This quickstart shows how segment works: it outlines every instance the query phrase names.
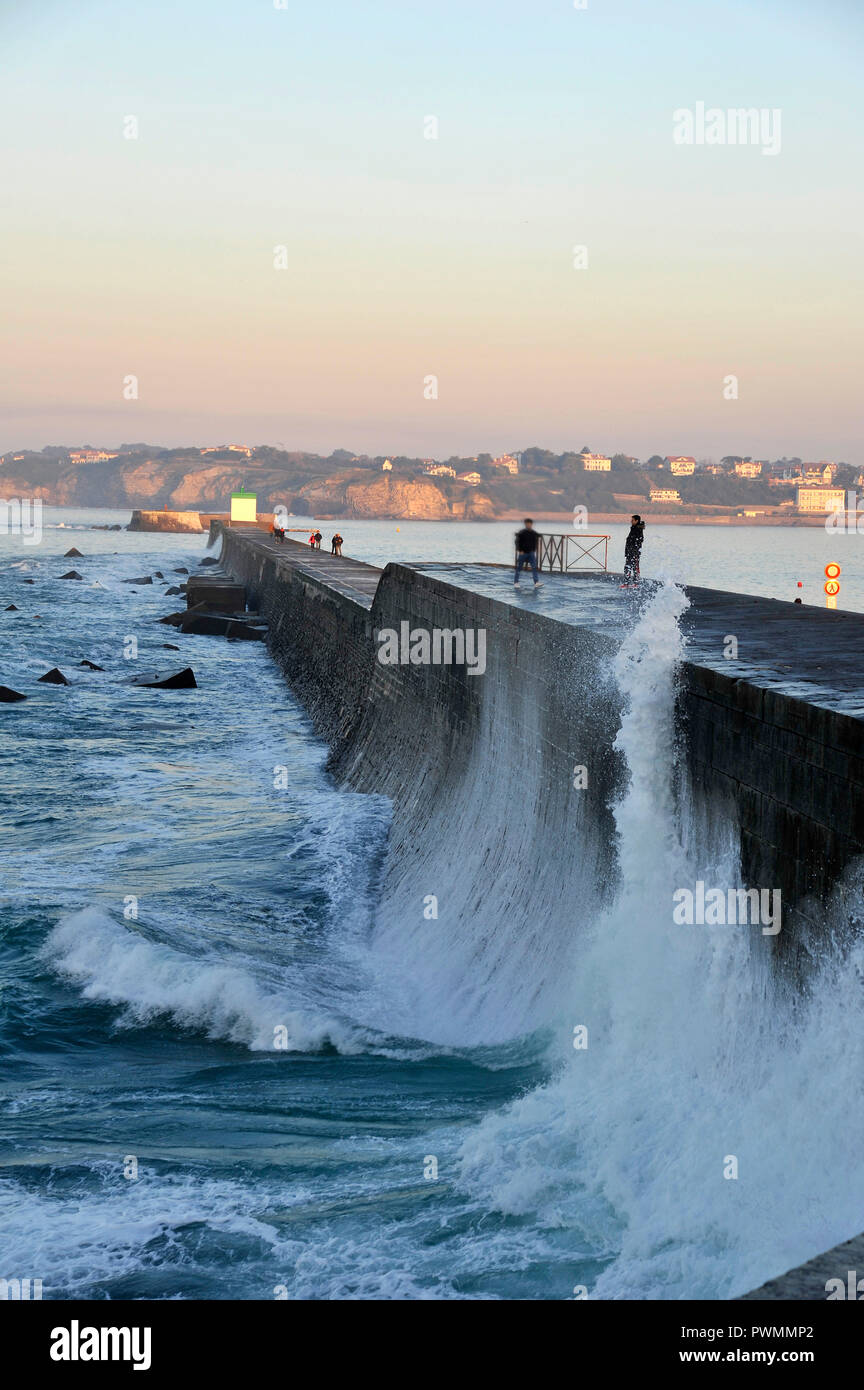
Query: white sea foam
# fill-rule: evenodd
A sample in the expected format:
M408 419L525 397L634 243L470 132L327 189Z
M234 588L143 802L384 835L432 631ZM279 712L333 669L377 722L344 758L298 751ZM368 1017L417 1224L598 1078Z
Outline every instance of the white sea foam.
M45 947L53 967L91 999L119 1007L121 1023L166 1022L255 1050L272 1050L274 1026L287 1026L289 1049L403 1054L374 1031L376 1027L454 1043L510 1040L524 1028L550 1022L557 1030L554 1079L481 1123L463 1144L459 1182L466 1212L494 1210L531 1219L512 1235L489 1228L448 1248L447 1265L481 1275L491 1268L524 1268L554 1247L608 1263L591 1292L595 1297L729 1297L858 1231L864 1162L863 946L855 942L844 960L828 956L806 992L793 996L776 980L759 933L674 926L671 892L700 878L717 885L740 883L734 827L719 818L709 826L676 793L673 712L683 594L669 583L656 592L618 656L614 674L626 707L617 743L631 774L615 810L621 883L614 905L601 912L588 892L570 894L579 909L563 924L576 954L564 972L558 943L532 920L531 892L503 909L494 891L496 869L510 856L524 866L559 852L531 814L517 814L525 776L502 770L503 801L490 808L480 758L467 781L469 816L488 834L488 816L499 815L500 842L482 866L447 840L445 806L429 886L477 905L458 940L448 939L448 920L424 921L416 894L410 920L388 904L372 951L365 956L365 879L359 869L375 835L353 860L335 861L357 828L332 821L337 793L321 813L335 835L326 890L341 937L318 970L320 1008L309 1006L309 995L256 970L253 962L190 955L91 908L61 920ZM425 1231L401 1247L378 1228L368 1237L335 1229L320 1241L273 1243L293 1297L429 1297L441 1270L426 1262ZM86 1274L92 1222L106 1270L135 1270L148 1241L164 1231L165 1179L154 1179L115 1229L96 1197L53 1224L56 1201L46 1201L44 1248L60 1269L67 1244ZM266 1238L254 1202L190 1183L180 1194L170 1225L227 1218L233 1230ZM577 1023L589 1027L589 1048L575 1053L569 1040ZM385 963L377 995L360 978ZM527 739L541 731L531 707L525 711ZM739 1178L724 1179L724 1161L736 1156ZM308 847L327 837L312 827ZM394 1007L394 982L407 984ZM442 1281L439 1296L459 1296Z
M454 1288L453 1277L482 1266L483 1248L470 1245L446 1253L437 1241L422 1240L430 1225L425 1214L403 1222L381 1221L373 1235L356 1225L347 1230L337 1212L328 1221L317 1185L292 1173L264 1182L235 1181L201 1172L161 1172L142 1162L135 1181L124 1180L119 1153L117 1159L85 1160L71 1182L68 1173L55 1190L50 1176L40 1189L28 1189L15 1180L0 1177L0 1220L4 1234L2 1257L5 1277L25 1277L38 1270L44 1297L93 1298L120 1282L137 1288L136 1297L181 1296L175 1289L196 1285L202 1267L202 1242L210 1255L205 1261L210 1296L273 1299L288 1295L291 1299L348 1300L462 1299L472 1296ZM525 1241L515 1233L496 1244L500 1269L520 1269ZM310 1239L306 1219L313 1220L314 1239ZM361 1212L370 1195L362 1192Z
M0 1212L4 1233L3 1251L4 1271L39 1270L44 1295L87 1296L113 1279L135 1277L143 1268L152 1271L161 1263L170 1267L172 1260L181 1267L188 1262L176 1248L183 1232L204 1225L226 1237L248 1237L273 1246L278 1238L273 1227L261 1219L261 1208L267 1206L240 1183L188 1173L159 1174L142 1165L136 1181L124 1180L120 1153L115 1161L88 1161L83 1166L90 1170L85 1185L61 1184L56 1192L49 1181L39 1190L27 1190L11 1179L0 1179ZM303 1187L296 1185L281 1198L284 1205L304 1200ZM161 1260L153 1251L154 1242L167 1242Z
M627 706L617 741L630 769L629 783L615 808L622 885L612 909L578 928L584 940L570 985L570 1009L558 1028L560 1067L553 1080L481 1123L462 1146L462 1189L504 1213L532 1216L542 1228L567 1228L609 1262L591 1294L603 1298L706 1298L734 1296L861 1230L860 1194L864 1180L864 1017L862 1013L864 942L856 941L843 961L827 956L807 991L782 984L768 963L762 936L746 928L677 927L672 920L672 890L701 876L714 883L740 884L734 835L708 837L674 796L674 681L682 650L677 621L687 602L675 585L664 584L617 655L615 672ZM572 1029L588 1027L588 1049L573 1050ZM724 1177L732 1157L738 1160L738 1179Z
M378 1013L388 1014L362 991L363 957L352 938L317 965L307 962L307 971L285 976L284 986L279 984L280 971L269 963L265 981L263 963L238 954L236 963L195 954L149 938L129 924L120 924L99 908L87 908L63 918L47 937L41 952L53 970L79 988L82 998L119 1007L118 1027L165 1023L210 1037L282 1056L331 1048L343 1055L372 1054L396 1060L415 1060L448 1053L449 1048L398 1037L373 1022ZM357 985L356 1009L374 1020L367 1025L346 1009L352 1001L351 980ZM327 1005L314 1001L329 996Z
M123 1007L122 1021L130 1025L147 1024L165 1018L182 1027L245 1046L254 1051L274 1051L275 1029L285 1028L283 1052L315 1051L330 1046L345 1054L365 1051L372 1043L371 1035L345 1021L293 1007L290 1000L262 986L245 968L190 956L153 941L97 909L88 908L64 918L48 936L43 950L56 971L79 986L84 998Z

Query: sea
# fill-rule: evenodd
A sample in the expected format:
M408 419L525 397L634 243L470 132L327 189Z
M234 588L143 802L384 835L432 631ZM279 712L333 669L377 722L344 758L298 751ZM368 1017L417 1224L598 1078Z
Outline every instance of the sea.
M660 582L626 635L612 672L627 711L615 738L630 775L614 811L621 883L616 899L559 904L549 927L573 940L572 969L529 1034L515 1028L502 987L444 1043L391 999L394 959L381 971L376 917L391 814L390 802L336 785L321 741L262 645L182 636L155 621L173 606L163 592L206 556L205 537L94 529L128 522L129 512L45 508L39 544L0 534L0 683L27 694L26 702L0 705L0 1279L41 1279L43 1299L439 1300L728 1299L861 1230L864 1163L864 952L859 944L820 962L806 993L777 983L758 942L744 936L674 935L657 905L708 854L716 882L738 882L733 840L701 844L657 772L674 760L672 711L687 582L823 605L824 564L841 563L840 607L864 611L858 537L801 529L647 527L642 572ZM371 562L509 562L513 523L339 522L346 553ZM442 949L398 958L394 969L434 997ZM197 691L140 689L130 678L193 666ZM560 608L566 578L508 601ZM621 567L624 528L610 526L610 566ZM589 1014L599 1046L569 1042ZM490 806L493 828L506 835L511 807ZM38 682L54 666L69 678L67 687ZM471 931L496 933L480 908ZM529 980L535 964L527 952L518 969Z

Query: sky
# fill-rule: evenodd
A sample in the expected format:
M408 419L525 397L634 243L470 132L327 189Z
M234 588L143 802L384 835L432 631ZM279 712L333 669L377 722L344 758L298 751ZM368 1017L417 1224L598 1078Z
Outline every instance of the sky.
M335 448L436 458L530 447L670 455L828 458L861 465L862 293L861 71L864 7L855 0L725 0L588 0L584 9L567 0L327 0L148 0L148 4L0 0L0 161L4 253L0 265L0 451L57 444L273 444L327 454ZM698 108L779 110L779 152L764 154L763 143L675 143L676 113Z

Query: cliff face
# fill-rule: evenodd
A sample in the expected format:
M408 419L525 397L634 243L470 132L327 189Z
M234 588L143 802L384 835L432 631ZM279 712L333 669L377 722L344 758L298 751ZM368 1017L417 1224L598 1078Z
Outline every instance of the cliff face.
M286 500L285 484L275 472L263 475L234 462L195 468L182 460L135 460L76 466L53 466L50 470L43 465L31 473L4 468L0 473L0 496L39 498L49 504L91 507L152 508L227 510L230 493L244 484L258 489L259 498L272 492L275 500Z
M266 513L278 504L313 515L340 517L440 520L493 518L497 510L490 496L464 485L451 497L432 479L413 479L354 469L338 472L301 485L283 472L238 461L202 465L196 460L177 458L166 460L135 458L81 466L39 464L14 473L4 468L0 474L0 496L38 498L49 504L117 508L228 511L230 494L243 485L257 493L259 513Z
M461 515L454 510L454 517L467 520L492 520L499 514L499 510L492 498L478 490L472 490L468 492L462 507Z
M170 494L169 505L178 508L199 507L228 511L231 492L245 485L258 493L259 503L265 499L271 488L259 486L257 477L250 483L249 471L235 465L218 464L185 473Z
M451 514L449 504L443 493L433 484L423 481L409 482L383 475L371 482L349 484L345 490L345 499L352 515L362 518L375 516L391 518L441 519Z
M421 479L412 480L381 474L368 481L362 481L331 478L307 485L299 494L311 512L342 517L435 520L494 518L495 508L491 498L465 487L466 497L451 500L434 482Z
M108 506L119 505L102 490L100 500L91 500L88 487L76 477L74 471L70 470L50 482L35 479L4 469L0 475L0 494L5 499L28 497L41 500L47 504L85 506Z

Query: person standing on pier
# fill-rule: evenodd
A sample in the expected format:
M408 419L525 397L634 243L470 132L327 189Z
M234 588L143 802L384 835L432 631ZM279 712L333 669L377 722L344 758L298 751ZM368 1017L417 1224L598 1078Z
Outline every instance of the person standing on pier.
M338 532L331 537L331 554L337 556L341 556L342 552L341 548L344 540Z
M624 574L627 581L634 584L640 581L640 559L644 536L644 523L639 514L633 514L631 518L631 526L625 544L625 559Z
M526 518L522 529L516 534L516 564L514 584L518 587L521 570L527 566L531 569L534 585L538 586L541 582L538 577L537 550L540 536L533 529L533 519Z
M320 551L321 543L323 537L322 533L318 529L315 533L314 538L315 548Z
M311 531L309 538L309 545L311 548L315 548L315 533Z

